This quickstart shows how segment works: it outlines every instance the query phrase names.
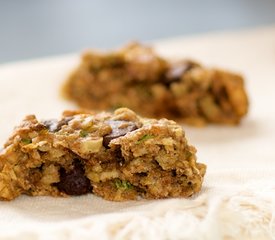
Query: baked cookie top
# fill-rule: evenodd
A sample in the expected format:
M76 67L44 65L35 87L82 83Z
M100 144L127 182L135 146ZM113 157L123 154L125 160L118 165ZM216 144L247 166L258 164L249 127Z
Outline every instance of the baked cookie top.
M146 117L162 118L163 117L194 125L203 125L207 123L224 124L238 124L248 111L248 100L245 88L243 77L239 74L219 69L206 67L196 62L187 59L172 61L164 58L157 54L152 48L136 43L132 43L116 51L102 52L94 51L90 51L84 54L81 62L66 82L63 88L63 94L66 98L75 102L80 106L85 108L101 110L112 109L119 107L127 107Z

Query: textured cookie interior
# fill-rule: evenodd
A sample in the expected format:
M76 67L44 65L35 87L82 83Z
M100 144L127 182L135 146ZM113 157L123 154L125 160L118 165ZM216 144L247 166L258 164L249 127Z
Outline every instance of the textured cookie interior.
M112 113L91 114L90 112L64 112L62 119L58 120L38 121L34 115L27 116L23 122L16 128L13 134L7 142L0 154L0 199L5 200L13 199L21 194L61 196L86 194L93 193L106 199L116 201L135 199L139 197L150 198L187 197L192 195L200 190L205 172L206 166L196 162L195 148L188 144L181 126L172 121L164 119L158 120L141 118L129 109L121 108Z

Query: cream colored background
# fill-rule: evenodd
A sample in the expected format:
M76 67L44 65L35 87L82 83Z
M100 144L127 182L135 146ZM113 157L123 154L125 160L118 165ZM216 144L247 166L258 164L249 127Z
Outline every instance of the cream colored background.
M162 40L155 43L157 50L162 54L169 57L190 57L210 66L217 66L243 73L250 99L250 112L239 127L211 126L200 129L184 127L191 144L197 147L199 161L206 163L208 168L202 192L191 199L179 199L118 203L108 202L91 195L65 199L45 197L32 198L23 196L11 202L0 202L0 239L14 238L39 239L89 239L93 237L99 239L242 239L272 239L275 235L275 223L273 219L275 199L275 52L275 26L265 28L236 32L217 33L185 38ZM63 110L75 107L59 98L58 91L61 83L71 70L79 61L78 54L5 65L0 66L0 144L2 145L12 131L13 126L20 122L25 114L35 113L40 119L58 117Z

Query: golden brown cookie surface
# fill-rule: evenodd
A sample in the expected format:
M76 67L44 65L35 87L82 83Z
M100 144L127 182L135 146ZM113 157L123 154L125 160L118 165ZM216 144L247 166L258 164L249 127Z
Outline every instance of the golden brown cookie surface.
M159 120L142 118L132 111L126 108L121 108L112 113L103 112L96 114L80 111L74 112L66 111L60 120L38 121L34 115L28 115L16 129L0 153L0 200L10 200L22 194L59 196L78 195L93 193L106 199L116 201L135 199L140 196L146 198L188 197L200 191L206 166L196 162L195 148L188 144L181 126L172 121L164 119Z
M187 60L172 62L158 56L151 48L136 43L127 46L115 52L100 53L98 52L89 52L84 55L81 63L64 85L63 92L65 97L76 102L79 106L94 110L99 110L114 109L118 107L128 107L140 114L147 117L159 118L163 117L195 125L202 125L207 123L230 124L238 124L243 116L245 116L248 110L248 101L244 86L244 80L240 75L217 69L213 69L207 68L195 62Z

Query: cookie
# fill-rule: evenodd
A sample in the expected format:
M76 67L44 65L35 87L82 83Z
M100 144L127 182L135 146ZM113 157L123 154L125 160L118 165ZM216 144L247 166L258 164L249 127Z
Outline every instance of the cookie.
M181 126L170 120L164 119L159 120L143 118L127 108L120 108L113 112L101 112L96 114L88 111L65 111L60 120L53 120L40 121L33 115L27 116L15 130L0 152L0 200L11 200L22 194L34 196L73 196L91 193L111 201L135 200L141 198L154 199L174 197L189 197L200 191L206 169L206 165L196 162L196 149L188 144L185 134Z
M192 125L204 125L208 123L221 124L229 124L233 125L238 124L248 111L248 100L244 84L244 80L241 75L218 69L208 68L190 60L172 61L163 58L154 52L152 48L146 47L137 43L133 43L117 51L102 53L93 51L88 52L84 55L80 64L65 83L63 89L63 95L68 99L73 101L83 108L102 110L110 109L114 109L118 107L128 107L140 114L147 117L159 118L163 117Z

